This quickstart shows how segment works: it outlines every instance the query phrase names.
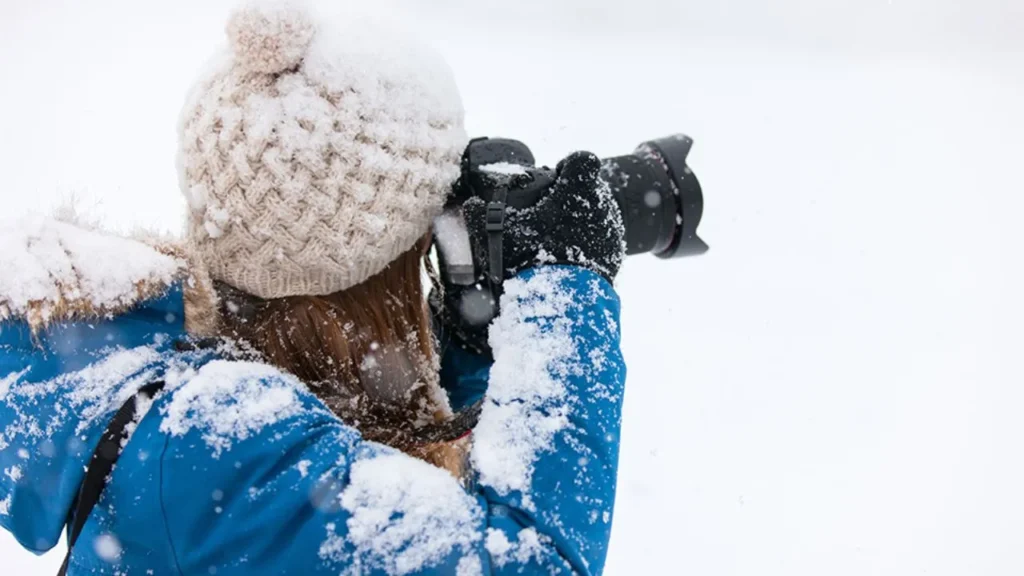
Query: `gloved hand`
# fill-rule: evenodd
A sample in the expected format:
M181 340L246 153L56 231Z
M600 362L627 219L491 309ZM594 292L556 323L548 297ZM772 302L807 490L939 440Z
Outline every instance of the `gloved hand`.
M613 282L625 255L624 230L621 214L607 183L599 178L600 160L588 152L576 152L558 164L554 182L533 206L524 209L506 208L502 247L503 279L508 279L529 268L546 264L567 264L591 269ZM443 346L455 345L488 356L490 351L487 341L488 327L497 310L496 294L492 295L487 280L489 262L486 223L487 202L477 196L471 196L462 206L475 262L484 268L476 286L447 285L430 293L430 304L439 327ZM514 188L517 180L514 176L507 181Z
M524 209L506 208L503 240L503 278L508 279L528 268L546 264L568 264L590 269L612 282L619 271L625 253L624 228L621 214L609 187L599 176L601 161L590 152L575 152L557 165L555 182L534 205ZM488 240L486 226L487 203L475 195L462 205L476 261L488 265Z

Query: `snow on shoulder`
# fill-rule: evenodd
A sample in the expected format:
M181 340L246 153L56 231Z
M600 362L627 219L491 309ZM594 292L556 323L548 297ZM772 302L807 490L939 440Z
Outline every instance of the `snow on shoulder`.
M122 405L146 384L159 378L160 365L158 352L147 345L130 349L105 349L96 361L81 370L66 373L45 381L35 381L28 377L30 370L13 373L0 381L0 406L5 405L11 415L6 421L0 421L0 450L15 446L37 447L41 453L52 452L56 442L63 438L68 442L69 450L79 442L78 437L101 422L105 424ZM23 470L9 468L3 471L11 479L17 481L16 476L33 477ZM23 409L42 402L48 403L47 411ZM24 459L29 461L29 452L25 451Z
M163 253L145 243L55 219L38 216L29 216L0 223L0 309L0 321L12 318L25 319L35 331L56 320L85 316L102 316L122 311L139 301L163 292L185 269L184 261Z
M266 426L296 415L303 410L299 392L305 388L298 379L266 364L251 362L217 360L206 364L197 371L191 368L169 372L165 379L172 392L170 402L161 409L163 417L160 430L173 436L182 436L194 429L198 430L216 458L231 447L234 441L246 439L258 433Z
M463 573L472 574L472 567L480 564L473 546L482 539L483 513L475 501L447 472L401 453L393 452L387 447L371 446L352 466L350 482L341 495L341 506L351 514L344 529L329 524L327 538L320 550L321 558L348 566L346 573L360 574L378 570L391 574L417 573L446 561L455 551L464 555L458 564Z
M474 446L470 455L481 484L492 487L501 495L517 490L524 494L523 506L528 509L533 506L528 497L537 454L552 448L555 435L568 426L570 398L560 375L575 370L579 360L571 334L572 322L565 314L576 304L576 295L562 286L569 272L555 268L543 268L527 280L515 279L508 282L501 300L501 314L491 327L490 340L495 360L491 370L488 390L479 423L474 430Z

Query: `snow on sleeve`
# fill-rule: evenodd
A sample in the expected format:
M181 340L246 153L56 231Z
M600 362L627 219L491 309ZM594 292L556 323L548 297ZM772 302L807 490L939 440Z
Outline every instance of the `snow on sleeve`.
M30 371L30 367L18 372L13 372L2 378L0 378L0 401L3 401L6 397L12 385L18 382L24 375Z
M165 379L173 392L171 399L161 410L163 417L160 430L173 436L183 436L193 429L200 431L205 442L213 449L215 458L231 447L233 440L244 440L257 433L264 427L302 412L302 403L298 393L305 386L293 376L283 373L276 368L263 363L217 360L206 364L197 371L190 368L182 371L170 371Z
M545 547L550 544L550 539L538 533L534 527L521 529L518 533L516 542L510 542L504 532L489 527L485 544L494 565L500 568L513 561L520 565L528 564L532 559L542 563Z
M12 466L4 470L4 475L10 478L14 482L18 482L22 477L22 471L20 466Z
M157 378L160 354L151 347L143 346L137 348L108 350L105 357L81 370L65 374L46 382L23 382L21 374L6 384L7 390L0 400L13 410L15 417L5 423L0 439L5 446L21 437L39 442L53 439L58 430L67 424L67 418L78 421L74 433L80 434L97 420L114 412L143 386ZM48 399L56 402L52 415L41 421L35 411L27 408L36 403Z
M6 220L0 226L0 279L0 321L13 316L24 318L36 329L59 317L67 317L78 314L101 315L117 312L140 300L161 293L184 269L184 262L162 253L141 242L44 217L25 217L14 221Z
M158 378L156 371L141 372L148 366L160 360L159 352L147 346L111 353L101 362L91 365L77 373L76 378L79 382L75 385L67 396L73 406L85 406L80 411L81 421L75 433L80 433L93 420L119 408L145 384ZM132 386L118 386L125 382L133 382Z
M483 571L482 562L478 556L464 556L459 562L456 568L456 576L483 576Z
M8 516L12 500L12 495L8 494L4 499L0 500L0 516Z
M461 558L463 559L459 561L459 565L455 569L455 576L483 576L483 563L481 563L479 557L471 556Z
M327 539L321 548L321 557L348 566L348 573L358 574L377 570L396 575L417 573L446 561L454 551L470 556L481 537L480 528L483 523L483 514L475 500L445 471L400 453L379 452L370 457L358 460L352 465L350 483L340 496L342 508L351 513L344 530L339 532L336 526L329 526ZM472 560L463 559L460 563L464 574L472 574Z
M479 476L479 482L504 495L517 490L524 494L523 506L528 509L533 506L528 497L535 462L539 453L551 449L556 434L568 426L569 397L560 375L578 370L579 361L571 335L572 322L565 317L577 296L560 285L569 272L556 268L544 268L527 280L515 279L508 282L501 303L502 312L491 327L490 340L495 360L491 370L488 391L479 422L475 430L471 460Z

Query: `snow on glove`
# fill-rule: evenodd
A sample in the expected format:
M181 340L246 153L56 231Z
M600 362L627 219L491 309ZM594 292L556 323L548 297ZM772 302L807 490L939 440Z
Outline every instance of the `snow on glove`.
M608 184L599 177L601 161L590 152L576 152L559 163L555 182L535 205L524 209L506 208L503 241L504 278L509 279L525 269L545 264L565 264L579 266L595 271L612 283L619 270L625 253L624 232L622 217ZM488 265L488 240L486 228L486 201L474 196L462 205L477 263Z

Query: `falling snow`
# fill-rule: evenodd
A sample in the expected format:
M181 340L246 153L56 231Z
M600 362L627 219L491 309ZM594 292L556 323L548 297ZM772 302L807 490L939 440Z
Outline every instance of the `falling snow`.
M122 547L120 542L113 534L101 534L94 539L94 550L99 558L109 563L113 563L119 560L122 553Z

